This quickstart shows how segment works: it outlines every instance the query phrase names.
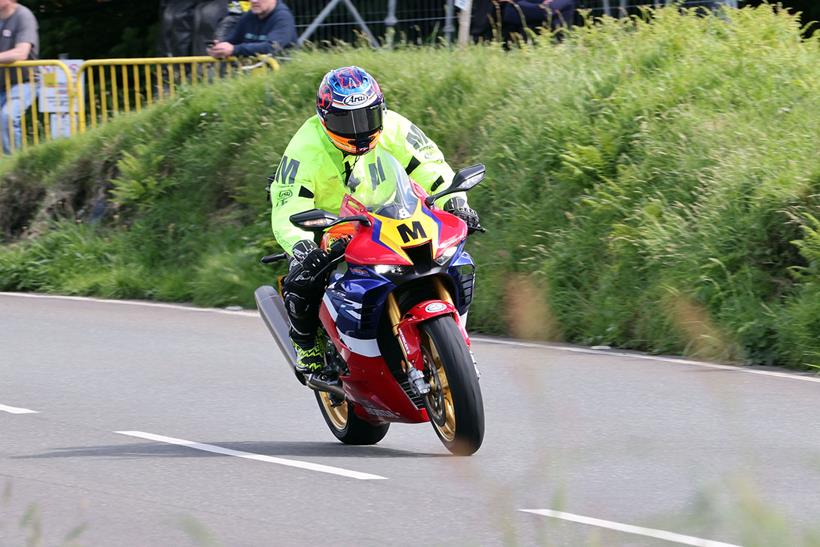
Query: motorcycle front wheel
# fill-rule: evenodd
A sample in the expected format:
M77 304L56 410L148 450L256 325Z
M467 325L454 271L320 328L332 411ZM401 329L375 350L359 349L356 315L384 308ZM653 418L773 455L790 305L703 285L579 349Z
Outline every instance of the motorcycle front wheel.
M329 428L336 438L343 443L353 445L373 445L383 439L387 432L390 424L373 425L363 420L356 415L349 401L338 402L330 393L316 391L315 395L321 412Z
M454 454L464 456L474 454L482 444L484 433L484 418L483 401L474 364L468 348L453 316L441 316L421 324L422 338L422 350L425 366L425 377L431 387L431 391L425 398L425 405L436 433L446 448Z

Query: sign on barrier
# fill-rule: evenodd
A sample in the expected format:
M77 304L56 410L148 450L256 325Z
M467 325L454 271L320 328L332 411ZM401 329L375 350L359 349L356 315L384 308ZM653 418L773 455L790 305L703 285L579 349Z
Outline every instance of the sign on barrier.
M51 137L55 138L72 136L72 116L75 125L77 120L78 106L77 100L73 102L73 114L69 114L69 109L71 85L77 81L77 76L84 61L77 59L61 61L68 68L70 75L70 80L65 71L55 66L45 66L40 68L40 83L38 94L40 112L49 114L50 120ZM78 82L78 97L83 95L83 82L82 77Z

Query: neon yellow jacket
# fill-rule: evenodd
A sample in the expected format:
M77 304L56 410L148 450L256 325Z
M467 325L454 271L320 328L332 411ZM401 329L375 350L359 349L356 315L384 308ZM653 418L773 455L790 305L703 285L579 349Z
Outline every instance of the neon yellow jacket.
M275 238L284 251L291 255L293 246L300 240L313 238L313 234L295 227L289 220L290 215L315 208L338 213L344 195L349 192L346 182L347 176L353 169L357 156L345 155L335 147L325 133L318 116L313 116L304 123L291 140L286 149L270 187L272 207L271 222ZM451 184L454 174L436 144L407 119L389 109L384 115L383 130L376 147L384 149L397 159L414 181L431 193L445 189ZM439 205L454 197L449 195L441 199ZM464 198L463 194L453 194Z

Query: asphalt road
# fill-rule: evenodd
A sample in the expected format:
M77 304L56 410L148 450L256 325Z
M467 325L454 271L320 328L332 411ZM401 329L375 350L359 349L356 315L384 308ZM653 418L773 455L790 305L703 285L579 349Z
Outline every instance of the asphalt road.
M820 382L808 376L753 374L739 370L632 355L483 339L474 341L486 411L486 435L483 447L471 458L450 457L428 425L393 425L386 438L375 447L348 447L337 443L325 426L312 394L297 383L279 355L261 320L253 314L0 294L0 545L75 543L85 545L296 545L328 543L343 545L720 545L796 545L809 530L817 531L820 500ZM282 465L295 462L331 466L338 471ZM168 443L166 437L205 444L195 448ZM373 474L383 479L360 481L345 472Z

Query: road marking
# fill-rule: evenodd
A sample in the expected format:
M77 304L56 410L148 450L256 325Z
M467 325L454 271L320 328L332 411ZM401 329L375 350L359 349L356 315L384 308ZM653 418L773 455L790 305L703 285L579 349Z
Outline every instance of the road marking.
M767 376L793 380L820 383L820 377L803 375L795 373L757 370L742 366L723 365L679 358L662 357L636 353L630 353L606 350L597 350L589 348L552 345L547 343L538 343L480 337L472 337L473 341L484 343L505 345L521 347L549 349L556 351L608 356L615 356L643 360L689 365L722 370ZM80 301L119 305L162 308L193 312L210 313L243 317L258 317L258 311L232 311L209 308L201 308L176 304L138 301L114 300L88 297L53 295L29 293L0 292L0 296L5 296L31 298L46 298L63 300Z
M546 509L521 509L518 511L599 527L605 528L621 532L650 537L675 543L700 547L741 547L737 545L689 536L662 530L647 528L610 521L579 515Z
M211 308L201 308L176 304L152 302L121 300L116 300L88 297L25 293L0 292L0 296L5 296L27 298L54 299L59 300L80 301L109 304L127 306L134 306L160 308L203 313L211 313L236 316L249 317L259 317L258 312L254 311L233 311Z
M115 433L138 438L182 446L203 451L253 460L276 464L362 480L386 480L386 477L324 465L263 455L235 450L213 445L138 431L116 431Z
M0 411L2 411L13 414L29 414L38 413L38 411L22 408L4 405L0 404Z
M722 370L776 377L786 379L820 383L820 376L809 376L792 373L762 370L757 370L742 366L716 364L679 358L663 357L642 354L604 350L596 350L588 348L560 346L544 343L525 342L481 337L471 337L472 341L484 343L506 345L520 347L543 349L604 356L613 356L643 360L689 365Z

